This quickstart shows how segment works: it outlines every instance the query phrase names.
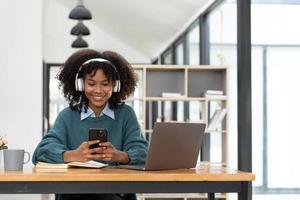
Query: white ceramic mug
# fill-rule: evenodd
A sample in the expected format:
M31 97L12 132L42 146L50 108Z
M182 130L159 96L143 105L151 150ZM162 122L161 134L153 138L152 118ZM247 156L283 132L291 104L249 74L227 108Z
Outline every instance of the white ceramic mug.
M4 170L11 171L22 171L23 169L23 164L25 164L29 162L30 158L30 154L24 150L22 149L5 149L4 151L3 149L4 163ZM27 157L26 161L24 161L24 156L26 153Z

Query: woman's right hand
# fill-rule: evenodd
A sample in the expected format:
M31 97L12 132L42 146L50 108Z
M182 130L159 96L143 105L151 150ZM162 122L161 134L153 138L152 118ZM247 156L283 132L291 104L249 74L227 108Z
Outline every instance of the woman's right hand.
M86 141L81 144L78 148L74 150L66 151L63 154L63 158L64 162L70 162L74 161L85 162L92 160L98 160L100 155L94 154L95 153L101 149L101 147L92 149L89 149L89 146L95 144L99 143L99 140L94 140L92 141Z

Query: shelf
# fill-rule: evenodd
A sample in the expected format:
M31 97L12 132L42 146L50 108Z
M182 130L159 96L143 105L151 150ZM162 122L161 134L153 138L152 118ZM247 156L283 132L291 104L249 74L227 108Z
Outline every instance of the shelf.
M223 95L218 95L220 96L215 95L213 96L209 96L203 97L208 101L212 101L217 100L215 101L220 100L226 101L227 100L227 96Z
M177 97L145 97L145 100L148 101L203 101L207 100L206 98L202 97L191 97L179 96Z
M185 74L185 70L181 69L177 69L177 67L173 68L175 69L160 69L159 71L153 70L146 70L146 74L144 82L145 89L145 93L146 97L152 96L156 97L160 97L163 93L177 93L185 96L186 92L185 91L185 81L186 79Z
M205 130L205 134L212 134L221 133L225 133L228 131L224 130L217 130L211 131ZM152 133L153 131L153 129L145 129L144 132L147 133ZM204 123L204 121L200 120L199 123Z
M207 97L188 97L184 96L172 97L145 97L143 98L147 101L221 101L225 101L227 100L227 96L223 95L219 95L221 96ZM141 99L136 99L139 100L143 100Z
M143 69L141 68L143 68L150 71L152 70L156 71L156 70L160 71L169 70L182 70L186 69L186 66L184 65L135 65L132 67L137 68Z
M151 194L146 193L138 195L141 199L201 199L207 199L208 197L206 193L157 193ZM226 198L226 194L218 193L216 193L215 196L216 199L224 199Z
M187 69L190 71L199 71L203 70L218 71L223 71L227 69L229 67L225 66L220 66L204 65L187 65Z
M128 101L137 101L135 100L140 101L144 100L144 98L134 98L136 97L132 98L131 97L127 99L126 98L125 102Z
M135 70L139 69L156 70L172 70L185 69L193 71L205 70L222 71L226 70L229 67L221 65L223 66L204 65L142 65L136 64L138 65L133 65L133 67Z

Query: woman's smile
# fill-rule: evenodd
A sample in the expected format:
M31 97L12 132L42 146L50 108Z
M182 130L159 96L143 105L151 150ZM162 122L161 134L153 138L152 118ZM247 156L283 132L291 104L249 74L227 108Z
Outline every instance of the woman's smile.
M95 101L102 101L103 100L105 96L94 95L91 97L93 97Z

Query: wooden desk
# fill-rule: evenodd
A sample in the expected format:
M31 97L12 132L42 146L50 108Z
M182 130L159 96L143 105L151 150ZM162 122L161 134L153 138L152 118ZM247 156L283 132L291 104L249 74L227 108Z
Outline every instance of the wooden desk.
M48 170L24 169L23 172L10 172L0 171L0 193L6 194L15 193L38 193L42 194L53 193L208 193L209 199L214 199L214 193L221 193L234 192L238 193L240 200L248 200L252 199L252 182L256 177L250 173L240 172L222 167L205 165L197 169L168 170L162 171L149 171L149 172L129 170L105 168L101 169L85 169L79 168L52 170Z

